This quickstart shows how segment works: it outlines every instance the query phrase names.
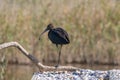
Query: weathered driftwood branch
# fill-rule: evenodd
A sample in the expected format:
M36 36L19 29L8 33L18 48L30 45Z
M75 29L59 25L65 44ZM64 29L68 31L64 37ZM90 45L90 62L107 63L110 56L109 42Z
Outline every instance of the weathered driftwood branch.
M10 42L6 43L0 44L0 49L3 49L9 47L16 47L17 48L28 58L35 64L37 65L37 67L41 70L39 71L44 71L57 70L66 70L70 71L80 69L75 67L69 66L59 66L58 68L51 66L46 66L42 64L42 63L37 60L39 59L37 59L25 50L19 43L15 42Z

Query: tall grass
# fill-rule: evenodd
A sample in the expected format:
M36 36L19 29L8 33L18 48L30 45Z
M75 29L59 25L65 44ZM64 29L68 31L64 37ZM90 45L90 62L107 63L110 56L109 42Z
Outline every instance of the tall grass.
M0 80L5 80L6 72L7 65L7 61L5 57L5 55L3 55L0 60L1 61L0 66Z
M66 30L69 34L71 43L67 45L62 49L61 62L64 63L68 62L68 63L72 62L83 63L119 63L120 65L120 48L120 4L119 6L120 2L119 0L45 0L47 1L41 0L0 0L0 43L11 41L16 41L18 42L31 53L37 57L41 61L47 62L52 61L56 61L58 56L56 47L48 40L47 35L48 34L44 34L41 41L38 40L39 35L46 27L49 23L53 23L56 26L60 26ZM18 59L19 62L30 61L23 56L24 55L18 54L21 53L17 50L13 49L9 48L11 49L5 49L4 53L7 54L8 60L11 60Z

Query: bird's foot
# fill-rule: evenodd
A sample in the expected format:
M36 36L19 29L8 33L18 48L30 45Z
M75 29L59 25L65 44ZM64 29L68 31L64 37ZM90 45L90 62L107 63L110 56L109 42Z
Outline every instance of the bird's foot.
M58 63L56 66L55 64L55 68L58 68L59 67Z

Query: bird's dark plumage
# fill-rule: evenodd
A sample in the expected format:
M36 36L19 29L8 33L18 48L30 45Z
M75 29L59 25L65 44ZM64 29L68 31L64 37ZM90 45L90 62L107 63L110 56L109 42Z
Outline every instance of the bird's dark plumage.
M56 29L51 29L48 34L49 39L53 42L51 43L58 44L62 44L60 45L65 44L71 43L70 42L67 32L61 28L54 28Z
M59 44L61 46L59 52L58 64L55 66L58 67L60 60L61 51L62 45L67 44L71 43L70 42L68 34L64 29L57 27L59 28L53 28L55 27L51 24L49 24L46 29L42 32L40 36L47 31L50 31L48 33L48 37L51 41L52 43L56 44L57 47L57 49ZM40 39L40 38L39 37L39 39Z

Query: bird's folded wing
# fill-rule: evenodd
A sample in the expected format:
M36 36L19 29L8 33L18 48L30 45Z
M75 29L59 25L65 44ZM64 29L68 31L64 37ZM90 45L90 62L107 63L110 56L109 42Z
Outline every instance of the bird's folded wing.
M55 34L56 32L56 35L64 39L68 42L70 42L68 34L64 29L60 28L55 28L57 29L53 30Z

